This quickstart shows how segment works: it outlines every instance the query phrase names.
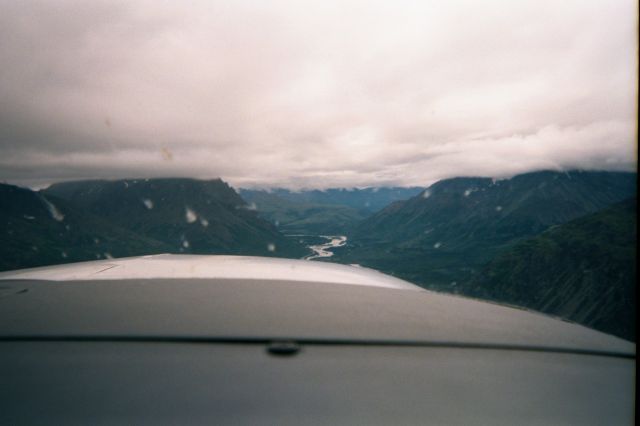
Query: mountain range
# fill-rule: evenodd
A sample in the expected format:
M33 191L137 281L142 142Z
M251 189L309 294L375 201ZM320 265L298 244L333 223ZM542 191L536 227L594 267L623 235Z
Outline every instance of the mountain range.
M273 223L277 224L282 231L289 234L327 234L332 235L346 233L359 222L392 202L409 198L421 192L425 188L413 187L406 188L400 187L385 187L383 188L352 188L348 189L340 188L333 188L322 191L318 190L295 191L279 188L264 190L239 189L239 194L258 211L261 216Z
M116 257L157 253L238 254L301 258L309 251L296 241L283 236L274 225L260 218L231 187L220 179L205 181L186 179L152 179L107 181L101 180L59 183L39 192L4 184L0 185L0 208L1 232L7 236L7 243L2 246L2 269L9 269L115 256Z
M160 241L139 234L115 225L97 216L87 214L64 200L51 196L44 196L40 193L10 185L0 184L0 233L3 237L0 246L0 270L5 270L72 262L144 254L162 253L171 250L168 245Z
M156 179L97 180L59 183L39 192L0 183L0 233L5 240L0 247L0 270L95 259L161 253L236 254L301 258L310 253L304 244L322 244L325 239L317 235L348 235L347 245L333 249L334 257L318 259L371 267L428 288L507 303L560 316L631 340L635 339L635 267L637 173L577 171L563 172L541 171L499 180L480 177L464 177L441 180L425 188L334 189L325 191L239 190L240 195L222 180Z
M519 175L510 179L498 180L487 178L457 178L442 180L430 186L420 194L405 201L396 202L361 222L353 229L348 246L338 250L337 260L346 263L357 263L378 269L430 288L449 291L459 283L468 281L501 250L522 239L537 235L550 227L602 209L636 194L636 174L612 172L560 172L544 171Z
M282 233L289 234L307 234L312 235L316 234L329 235L343 233L352 226L366 217L363 212L348 206L324 204L320 204L304 201L292 201L281 197L277 194L265 191L253 191L241 190L240 194L260 216L277 226Z

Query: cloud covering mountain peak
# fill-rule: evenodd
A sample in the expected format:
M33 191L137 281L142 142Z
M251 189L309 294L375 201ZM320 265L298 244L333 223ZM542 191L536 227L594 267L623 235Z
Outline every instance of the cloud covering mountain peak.
M574 168L624 170L636 169L636 103L637 5L630 1L505 2L357 1L296 1L248 2L197 1L191 2L117 1L4 2L0 7L0 140L0 180L29 184L80 178L156 177L160 176L223 177L236 186L334 187L396 185L426 185L438 179L462 175L507 176L532 170Z

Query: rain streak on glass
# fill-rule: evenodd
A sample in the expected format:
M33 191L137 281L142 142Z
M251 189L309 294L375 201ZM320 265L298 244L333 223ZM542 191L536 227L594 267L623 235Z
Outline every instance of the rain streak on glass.
M46 198L42 197L41 198L50 214L53 219L59 222L63 221L64 219L64 215L49 201Z

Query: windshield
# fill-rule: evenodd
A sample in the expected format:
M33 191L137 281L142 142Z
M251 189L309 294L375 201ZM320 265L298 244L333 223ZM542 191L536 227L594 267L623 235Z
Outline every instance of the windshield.
M287 258L371 268L427 289L516 305L564 318L634 341L635 335L637 116L637 4L633 1L280 1L28 1L1 1L0 7L0 271L69 263L159 254L234 255Z

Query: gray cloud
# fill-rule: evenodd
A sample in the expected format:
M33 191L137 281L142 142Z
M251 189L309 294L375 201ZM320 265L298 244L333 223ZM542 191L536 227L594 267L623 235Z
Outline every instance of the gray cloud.
M503 176L544 168L574 168L636 170L636 59L637 4L632 1L450 1L377 1L163 2L139 0L135 1L0 1L0 180L35 185L59 180L98 177L219 176L238 186L270 186L311 187L427 184L444 177L467 175Z

